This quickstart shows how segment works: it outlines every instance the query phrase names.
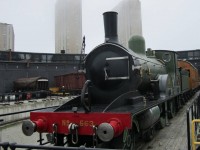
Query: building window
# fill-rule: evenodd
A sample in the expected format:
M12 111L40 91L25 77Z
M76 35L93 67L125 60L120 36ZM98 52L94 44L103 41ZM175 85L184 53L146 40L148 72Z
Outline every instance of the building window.
M195 59L199 59L199 51L195 51L194 54Z
M193 59L193 52L188 52L188 59Z

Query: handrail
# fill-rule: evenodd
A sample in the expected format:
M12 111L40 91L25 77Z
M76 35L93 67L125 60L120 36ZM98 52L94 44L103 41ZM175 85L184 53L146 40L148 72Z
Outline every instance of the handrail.
M51 150L115 150L117 149L112 149L96 148L86 148L85 146L77 147L67 147L53 146L49 146L33 145L24 145L15 143L3 142L4 143L0 143L0 149L2 146L3 150L7 150L9 148L12 150L14 150L18 148L29 149L36 149Z
M192 121L192 128L191 126L192 132L192 150L196 150L196 145L200 145L200 142L199 142L196 140L195 129L196 128L195 123L200 123L200 119L195 119L193 120Z
M195 126L196 128L195 124L196 122L200 122L200 104L199 106L200 102L200 95L198 95L192 102L189 107L188 107L186 112L187 116L187 134L188 150L194 150L196 149L194 145L195 144L197 144L196 140L195 139ZM200 144L200 142L197 143L199 144Z
M10 113L0 114L0 117L5 116L17 114L24 113L28 112L41 110L46 109L54 108L59 106L58 104L57 106L53 106L40 108L27 110L23 111L14 112Z

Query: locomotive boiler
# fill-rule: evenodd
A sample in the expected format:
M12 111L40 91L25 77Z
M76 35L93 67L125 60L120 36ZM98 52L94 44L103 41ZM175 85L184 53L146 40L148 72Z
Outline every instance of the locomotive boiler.
M85 61L86 71L86 78L91 81L93 85L91 91L91 97L94 103L109 103L121 95L130 92L135 91L151 96L158 97L158 91L163 92L163 96L169 95L168 91L171 86L170 83L170 77L167 73L165 66L165 63L155 57L149 58L146 57L145 46L145 42L142 36L133 36L129 41L129 50L119 44L117 34L116 14L112 12L112 13L104 13L105 25L105 43L98 46L91 52L87 56Z
M31 135L35 132L44 133L48 133L49 141L57 145L77 147L82 146L93 148L98 147L117 149L134 149L137 137L141 137L147 140L152 139L154 128L157 124L162 127L165 126L165 122L168 118L168 114L173 115L175 111L175 103L179 104L180 86L178 78L177 56L175 52L169 51L153 51L151 50L145 51L145 42L143 37L139 36L133 36L129 41L129 47L128 49L119 44L117 33L117 12L107 12L103 14L104 18L105 34L105 42L92 50L87 56L85 60L85 71L86 81L82 90L81 95L69 101L52 111L31 112L29 120L23 122L22 129L25 135Z

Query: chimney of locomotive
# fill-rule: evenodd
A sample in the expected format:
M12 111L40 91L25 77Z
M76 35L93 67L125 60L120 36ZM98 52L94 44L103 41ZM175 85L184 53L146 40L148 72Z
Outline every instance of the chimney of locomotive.
M105 37L105 42L109 42L118 43L117 27L117 17L118 13L116 12L105 12L104 14L103 12L104 21Z

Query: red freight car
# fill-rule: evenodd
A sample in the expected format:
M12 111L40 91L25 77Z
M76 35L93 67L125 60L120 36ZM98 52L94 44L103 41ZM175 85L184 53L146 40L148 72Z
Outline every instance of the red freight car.
M71 94L80 94L82 88L85 82L85 74L82 72L79 72L75 73L70 73L62 75L59 75L54 77L55 85L60 88L61 93L62 92L65 92Z

